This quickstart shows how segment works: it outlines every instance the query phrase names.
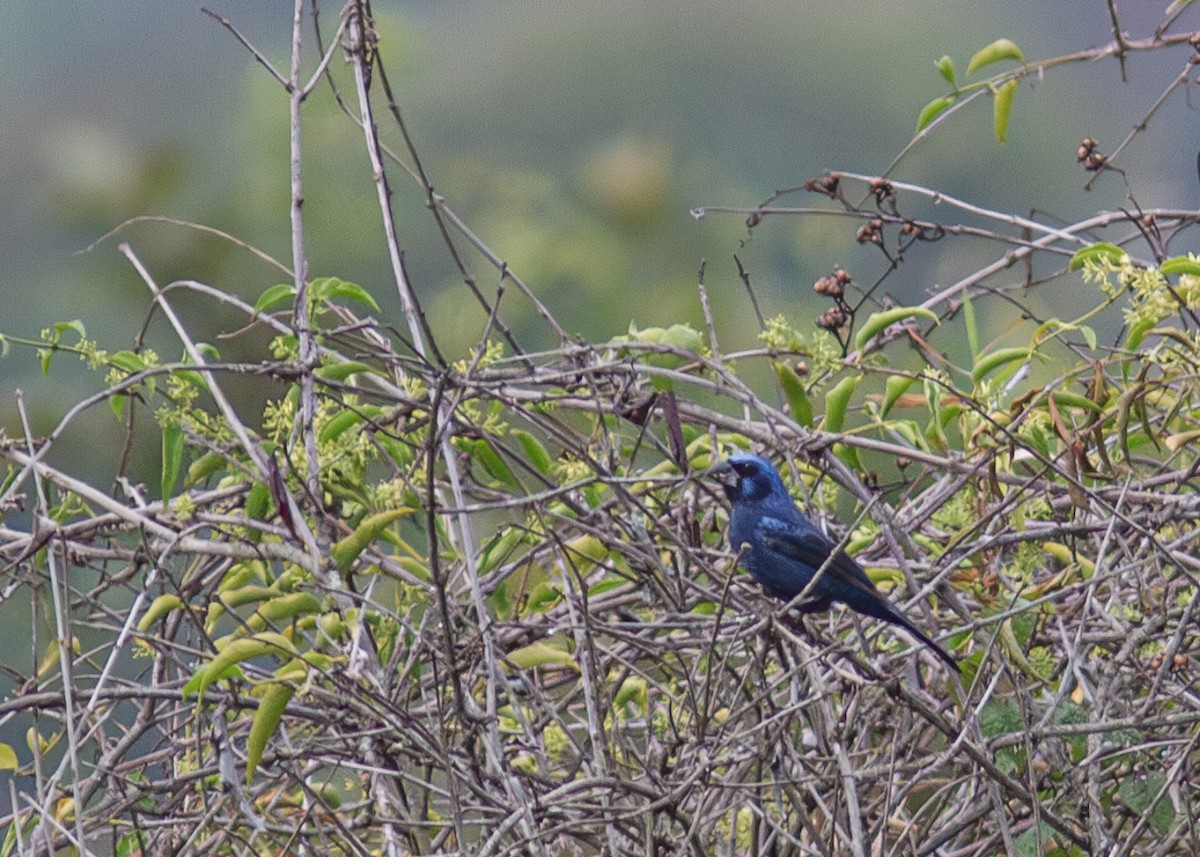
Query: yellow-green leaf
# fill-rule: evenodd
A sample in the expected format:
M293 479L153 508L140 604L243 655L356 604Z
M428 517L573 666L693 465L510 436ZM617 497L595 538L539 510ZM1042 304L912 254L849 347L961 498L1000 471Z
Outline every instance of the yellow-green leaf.
M565 644L558 644L548 641L538 641L513 651L504 656L506 660L521 669L552 665L566 666L577 669L577 665L570 652L566 650Z
M288 703L296 691L290 684L282 682L273 682L266 689L255 712L246 745L246 785L251 783L264 753L267 742L276 731Z
M160 595L154 599L137 624L137 632L145 634L155 622L177 609L181 609L186 605L178 595L168 593Z
M538 439L528 432L523 430L513 430L511 434L517 438L523 449L526 457L539 473L548 474L553 463L552 458Z
M0 770L17 770L19 763L14 748L6 743L0 743Z
M1119 266L1127 255L1124 250L1108 242L1097 242L1075 252L1068 264L1068 269L1074 271L1082 267L1089 261L1106 261Z
M968 65L967 74L971 75L980 69L992 64L1005 60L1013 60L1023 63L1024 58L1022 53L1015 43L1005 37L991 43L973 55Z
M471 457L479 462L490 476L514 491L520 491L520 485L511 470L486 438L481 438L473 443L470 450Z
M782 390L791 410L792 415L796 422L805 427L811 428L813 424L813 410L802 380L792 367L781 361L774 361L773 366Z
M323 424L318 434L318 442L327 443L337 438L347 430L364 422L364 416L355 410L345 410L332 417Z
M1011 80L994 89L994 130L998 142L1004 143L1006 139L1009 120L1013 101L1017 87L1017 80Z
M938 316L930 310L922 307L899 307L871 314L863 324L856 337L856 349L861 351L871 338L880 333L892 325L905 319L918 316L932 320L935 324L939 322Z
M1173 275L1189 275L1200 276L1200 262L1187 256L1180 256L1164 261L1160 266L1160 272L1164 275L1168 276Z
M293 643L281 634L272 632L263 632L252 636L236 638L228 641L208 664L204 665L185 686L183 694L186 699L191 689L196 695L202 695L209 684L226 676L226 671L249 659L264 656L280 657L285 654L290 655L295 654Z
M1094 562L1081 555L1077 555L1070 547L1064 544L1055 542L1044 542L1042 546L1044 551L1064 566L1068 566L1077 563L1084 579L1090 579L1096 570Z
M332 555L339 571L345 574L357 558L371 543L384 528L397 519L411 513L412 509L405 507L386 511L369 516L361 522L356 530L333 546Z
M322 380L343 381L354 374L373 373L377 371L371 366L362 362L352 361L343 361L322 366L314 370L314 375Z
M950 107L955 101L954 97L943 96L932 100L924 106L919 115L918 122L916 128L916 133L919 133L929 126L933 121Z
M849 401L862 376L854 375L844 378L826 393L825 400L825 414L822 429L827 432L836 433L842 430Z
M296 617L319 612L323 606L319 598L308 592L294 592L271 599L260 604L253 615L247 621L248 626L255 630L261 630L268 625L277 625L295 619Z
M1056 405L1067 407L1076 407L1096 412L1100 412L1102 409L1100 405L1083 395L1069 391L1054 391L1051 396Z
M989 375L1007 364L1017 361L1027 361L1031 355L1031 349L1024 347L1013 347L999 349L981 356L972 370L972 380L976 385Z
M915 377L900 375L893 375L888 377L885 386L885 393L880 416L885 418L900 397L917 381Z
M244 503L244 511L247 519L258 521L265 521L272 509L272 500L269 488L264 483L256 482L251 486ZM249 539L254 542L260 541L263 532L255 528L249 528L248 533Z
M1147 333L1154 328L1156 322L1154 318L1145 318L1131 324L1126 340L1123 347L1127 351L1137 351Z
M940 75L952 86L957 88L956 74L953 62L949 56L944 55L934 63Z
M295 291L293 284L285 283L270 287L261 294L255 305L255 311L263 312L285 303L289 303L294 299Z
M279 594L276 588L251 584L245 586L223 591L219 596L219 600L224 606L229 608L238 607L243 605L267 600Z
M162 445L161 496L164 502L172 496L182 463L184 443L182 426L176 420L169 420L162 428Z
M646 679L640 676L628 676L614 695L614 708L620 709L628 704L632 704L640 709L644 709L647 701L647 695L648 683Z
M191 464L187 472L186 484L193 484L204 480L223 469L225 462L224 456L217 452L213 451L207 453Z
M314 278L310 284L310 294L313 301L324 300L331 301L335 298L345 298L358 301L367 305L377 312L381 310L372 296L360 285L333 277Z

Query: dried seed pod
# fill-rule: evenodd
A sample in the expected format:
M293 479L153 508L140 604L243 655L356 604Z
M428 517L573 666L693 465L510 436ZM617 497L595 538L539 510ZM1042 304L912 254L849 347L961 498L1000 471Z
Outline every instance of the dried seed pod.
M856 241L861 244L869 243L882 244L882 237L878 229L874 225L874 221L866 223L859 227L856 234Z
M837 194L840 182L840 173L833 172L822 177L806 180L803 186L806 191L821 193L832 198Z

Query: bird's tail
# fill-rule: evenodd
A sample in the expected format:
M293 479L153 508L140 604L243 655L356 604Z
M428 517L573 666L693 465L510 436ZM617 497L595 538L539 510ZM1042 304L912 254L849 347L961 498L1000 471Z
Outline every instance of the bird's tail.
M951 655L937 643L918 628L910 621L894 609L887 609L890 615L877 617L894 624L903 627L931 650L956 673L960 672L960 667Z

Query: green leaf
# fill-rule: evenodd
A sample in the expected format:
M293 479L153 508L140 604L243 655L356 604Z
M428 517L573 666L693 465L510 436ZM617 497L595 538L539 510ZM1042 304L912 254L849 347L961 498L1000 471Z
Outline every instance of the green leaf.
M822 429L827 432L836 433L842 430L850 398L861 379L859 375L845 377L825 394L825 414Z
M323 425L318 433L318 441L323 444L334 440L351 428L364 422L364 416L355 410L344 410L331 418Z
M1074 271L1082 267L1089 261L1107 261L1115 265L1120 265L1127 256L1126 252L1117 246L1107 242L1098 242L1080 249L1074 253L1068 264L1068 270Z
M255 311L264 312L286 303L291 303L295 297L295 286L287 282L267 288L260 296L255 305Z
M646 679L640 676L629 676L623 682L614 695L613 707L619 709L628 704L633 704L643 711L646 705L648 684Z
M371 373L377 374L375 368L367 364L356 361L343 361L322 366L314 370L314 375L324 380L337 381L343 381L355 374Z
M411 513L412 509L405 507L386 511L369 516L350 534L333 546L331 550L336 566L342 574L346 574L356 559L374 540L383 529L397 519Z
M881 418L886 417L899 398L917 381L915 377L900 375L893 375L888 377L885 386L885 394L880 414Z
M1020 732L1025 729L1025 724L1022 718L1020 709L1016 702L1008 700L996 700L986 703L980 713L980 728L983 735L988 738Z
M310 293L313 300L326 300L331 301L336 298L344 298L357 301L370 307L377 312L381 310L374 299L364 288L357 284L333 277L315 278L310 284Z
M173 377L185 381L200 390L207 390L208 386L207 382L201 373L193 370L177 370L173 373ZM148 379L148 384L154 379Z
M1123 347L1126 351L1137 351L1139 348L1146 334L1155 327L1156 321L1152 318L1143 318L1131 324L1126 340Z
M939 322L938 316L930 310L922 307L898 307L892 309L872 314L867 318L857 335L855 344L858 351L862 350L872 337L898 322L908 318L920 316L932 320L935 324Z
M471 457L479 462L490 476L514 491L519 491L521 486L508 466L485 437L472 443L470 450Z
M164 502L171 498L182 464L184 443L182 426L172 419L162 427L162 459L161 482L162 498Z
M1161 772L1153 771L1142 777L1130 776L1123 780L1119 788L1119 792L1122 802L1137 815L1144 815L1149 811L1150 826L1161 836L1166 835L1174 824L1175 812L1165 793L1151 808L1151 803L1163 790L1167 780Z
M233 675L241 662L252 658L264 656L279 656L283 654L295 654L294 645L280 633L264 632L250 637L241 637L228 641L210 662L199 669L184 687L182 693L185 699L193 694L201 696L210 683Z
M271 510L271 497L270 490L266 484L261 482L255 482L248 491L244 505L244 511L247 518L261 521L267 518Z
M222 470L226 463L224 456L215 451L210 451L194 462L189 467L186 478L187 484L193 484L204 480Z
M1164 276L1179 275L1189 275L1200 276L1200 261L1184 256L1178 256L1163 262L1160 266L1160 271Z
M522 447L526 457L536 470L544 475L549 473L554 461L545 448L536 437L524 430L512 430L512 435L516 437Z
M934 63L940 75L953 87L957 88L956 74L953 62L949 56L944 55Z
M943 96L932 100L924 106L919 115L916 131L918 134L931 124L935 119L956 102L954 97Z
M781 361L774 361L773 366L783 392L791 410L792 416L798 424L809 428L813 427L813 410L802 380L792 367Z
M4 743L0 743L0 770L9 770L14 771L18 769L19 763L14 749L11 745Z
M243 508L245 514L248 519L258 521L265 521L271 513L273 504L270 490L266 484L259 482L255 482L247 493ZM247 536L251 542L256 543L262 539L263 532L255 527L249 527L247 531Z
M147 368L147 363L141 356L132 351L124 350L110 355L108 359L109 364L127 373L132 374L143 370Z
M1056 405L1063 407L1075 407L1099 413L1103 410L1101 406L1097 404L1085 396L1065 390L1051 393L1051 397L1054 401Z
M76 319L71 321L55 323L54 328L56 332L55 341L57 342L61 334L69 330L76 332L81 340L86 339L86 330L81 320Z
M139 633L145 634L155 622L164 617L174 610L182 609L186 606L178 595L168 593L160 595L153 600L137 624L137 629Z
M485 574L501 563L511 558L514 551L521 543L525 535L524 529L512 527L503 530L496 536L481 551L477 563L478 573Z
M972 380L976 385L989 375L1007 364L1017 361L1026 361L1030 359L1032 352L1029 347L1014 347L1000 349L981 356L972 370Z
M538 641L506 654L505 660L511 663L518 668L523 669L549 665L557 665L578 668L572 655L566 648L565 642L551 641Z
M973 302L968 291L964 291L963 296L963 308L967 339L970 354L973 360L978 355L979 347L979 343L977 319L974 311Z
M222 590L219 603L226 607L239 607L244 605L268 600L278 594L278 590L274 588L257 584L248 584L241 586Z
M1013 60L1023 63L1024 58L1022 53L1015 43L1005 37L991 43L976 53L969 62L967 71L968 77L983 67L1005 60Z
M255 712L246 745L246 785L251 783L264 753L267 742L276 731L288 704L296 690L290 683L274 682L267 687Z
M1057 852L1051 850L1054 843L1055 831L1050 825L1044 822L1039 822L1026 830L1015 839L1016 853L1017 857L1040 857Z
M273 598L259 604L255 612L247 621L247 625L254 630L263 630L270 626L276 626L290 622L298 617L320 612L323 603L316 596L309 592L293 592Z
M1017 89L1017 80L1011 80L994 89L994 130L998 142L1005 143L1013 100Z

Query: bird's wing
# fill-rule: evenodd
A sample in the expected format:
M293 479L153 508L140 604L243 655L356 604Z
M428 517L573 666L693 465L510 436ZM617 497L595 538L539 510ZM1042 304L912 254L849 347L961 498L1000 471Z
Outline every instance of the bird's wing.
M760 522L759 534L765 547L816 570L822 567L836 546L820 530L803 528L776 518L764 516ZM863 569L854 559L840 550L824 572L833 580L839 580L847 585L875 592L875 586Z

